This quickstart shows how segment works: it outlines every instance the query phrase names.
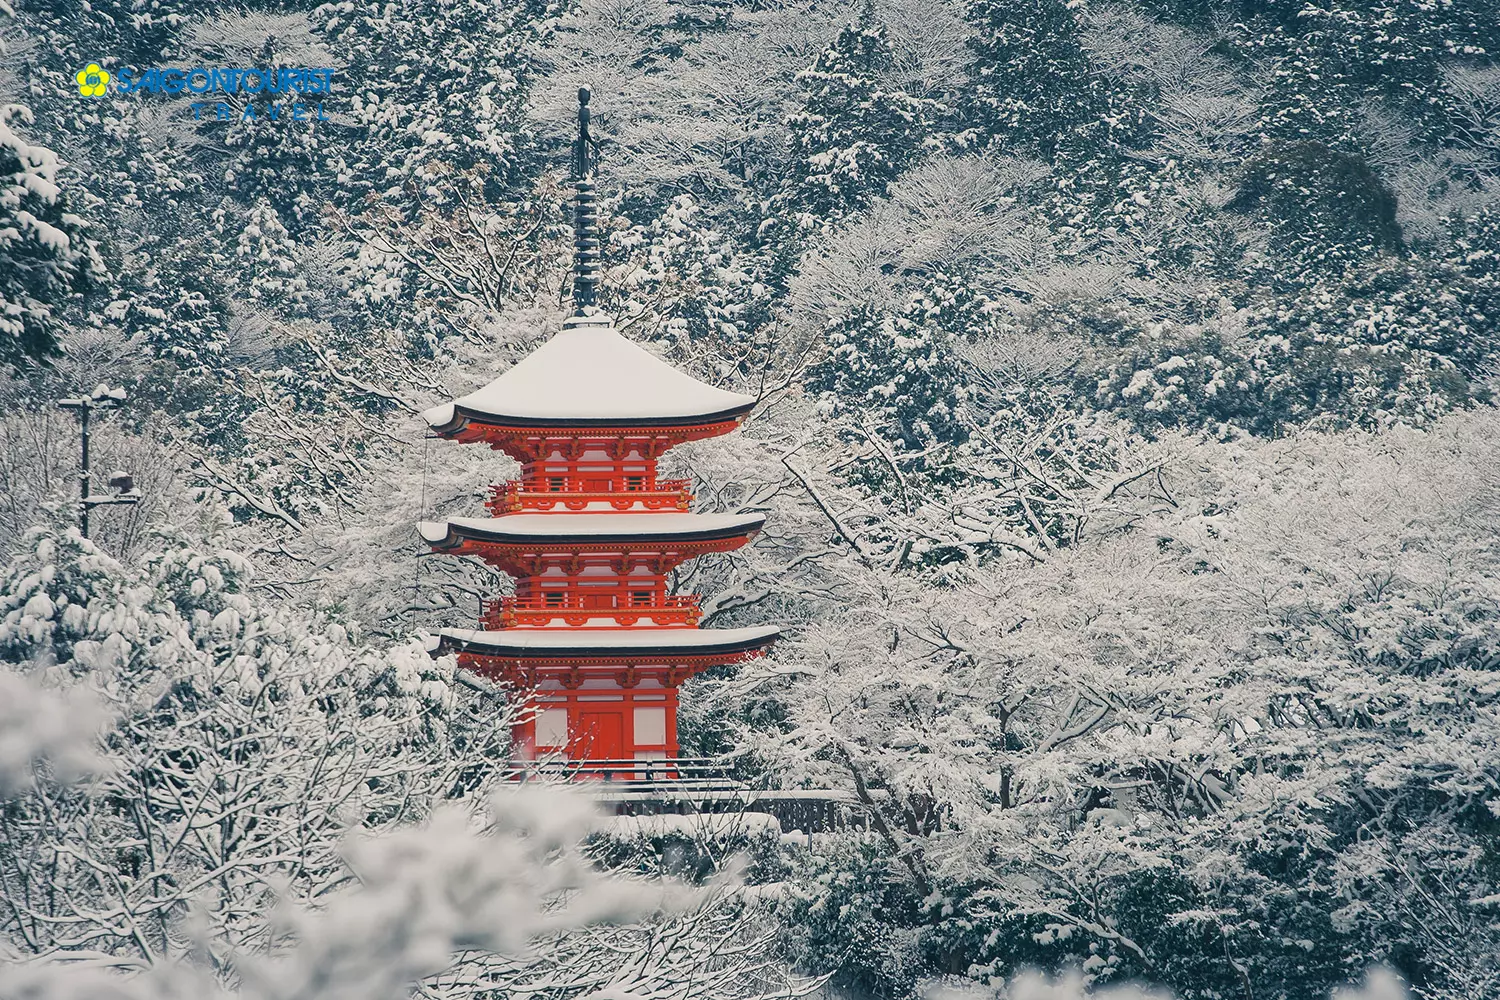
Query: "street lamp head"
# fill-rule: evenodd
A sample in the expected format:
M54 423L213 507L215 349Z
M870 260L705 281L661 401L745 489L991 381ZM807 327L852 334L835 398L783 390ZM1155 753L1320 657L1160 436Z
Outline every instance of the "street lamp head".
M104 383L99 383L87 396L63 398L57 402L61 408L85 411L100 407L119 407L128 399L128 392L122 387L110 387Z
M109 505L132 505L140 502L141 495L134 482L133 475L120 470L110 473L107 481L112 493L86 494L80 499L80 506L85 513L94 507Z

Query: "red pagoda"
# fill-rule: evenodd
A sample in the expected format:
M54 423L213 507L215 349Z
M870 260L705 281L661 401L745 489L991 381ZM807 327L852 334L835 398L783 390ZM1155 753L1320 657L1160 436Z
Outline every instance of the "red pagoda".
M574 313L555 336L488 385L423 414L438 436L462 442L483 442L520 462L522 479L492 487L488 517L421 523L422 538L438 552L478 557L516 578L515 596L484 602L480 629L442 629L438 648L457 653L460 665L502 682L531 708L514 730L514 753L524 761L542 756L615 765L616 777L634 777L625 762L677 756L676 714L680 682L713 665L732 663L763 652L779 634L775 627L700 630L698 597L667 594L667 575L675 566L704 553L730 551L746 544L763 524L764 515L692 514L689 481L657 478L657 459L674 444L728 433L737 427L757 401L698 382L625 338L595 305L600 259L587 89L580 93L579 138L574 147L575 223Z

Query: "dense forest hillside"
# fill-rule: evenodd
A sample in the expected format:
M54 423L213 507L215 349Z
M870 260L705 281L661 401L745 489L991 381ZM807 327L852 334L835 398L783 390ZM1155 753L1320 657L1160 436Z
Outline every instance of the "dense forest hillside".
M197 4L183 0L0 1L0 917L0 996L724 998L1103 995L1134 982L1186 1000L1320 1000L1372 973L1370 997L1500 998L1500 77L1498 0L577 0ZM426 558L413 524L436 515L482 516L487 486L515 475L501 453L431 441L420 411L487 382L560 328L570 283L569 150L579 86L592 87L605 235L602 301L629 337L699 378L759 399L740 434L674 450L672 472L697 479L698 510L770 514L753 547L684 566L673 588L703 595L706 625L780 624L787 635L770 657L696 678L683 696L682 747L763 786L839 789L862 804L866 824L810 837L587 838L597 821L570 799L494 791L511 706L501 691L422 651L426 633L472 620L510 580L474 562ZM76 533L77 424L56 402L105 384L127 399L93 424L93 467L133 473L140 503L95 510L90 540ZM331 70L327 93L207 95L118 86L149 66Z

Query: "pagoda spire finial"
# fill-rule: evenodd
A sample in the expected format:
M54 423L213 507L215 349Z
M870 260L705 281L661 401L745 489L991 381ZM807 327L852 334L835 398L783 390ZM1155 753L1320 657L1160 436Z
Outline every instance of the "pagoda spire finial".
M573 178L575 189L574 229L575 241L573 284L574 316L584 316L594 312L601 268L601 249L594 171L594 156L592 140L589 131L591 90L586 86L579 89L578 135L573 148Z

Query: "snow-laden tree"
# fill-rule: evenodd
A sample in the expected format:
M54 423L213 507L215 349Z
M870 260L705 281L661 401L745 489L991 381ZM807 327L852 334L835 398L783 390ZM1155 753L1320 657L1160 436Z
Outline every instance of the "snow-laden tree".
M106 423L97 412L89 433L94 475L122 470L132 475L143 496L136 505L97 507L91 514L91 533L98 544L127 563L156 546L155 531L174 525L187 531L217 515L210 509L195 507L182 478L186 470L180 452L171 446L158 423L145 421L140 434L121 428L123 414L110 414ZM40 409L20 407L0 419L0 552L6 560L27 545L27 529L41 521L72 523L77 519L79 436L77 420L71 412L58 410L41 392Z
M802 261L800 274L790 287L789 303L798 322L818 326L864 306L882 310L900 309L934 281L945 276L964 283L977 293L1002 294L1006 288L1026 294L1037 292L1036 277L1057 266L1054 238L1046 229L1035 198L1047 171L1034 161L1004 157L933 157L904 174L890 189L887 197L875 201L863 212L812 244Z
M1362 98L1381 101L1416 117L1433 137L1448 128L1447 112L1454 107L1453 96L1444 83L1444 64L1460 63L1494 51L1500 35L1485 3L1463 2L1433 6L1417 2L1403 2L1375 8L1339 0L1320 6L1272 4L1250 21L1246 45L1272 54L1278 67L1263 101L1261 115L1266 133L1284 139L1320 141L1347 148L1362 143L1358 111Z
M788 120L793 158L788 208L809 214L826 225L882 196L888 186L922 151L930 102L912 97L888 82L895 57L886 30L869 16L842 29L811 67L798 74L797 80L805 95L802 108Z
M306 279L298 275L299 249L275 209L263 199L256 202L244 219L238 234L233 236L233 264L242 296L260 307L274 307L291 313L305 305L308 295Z
M435 801L483 783L501 746L505 712L500 704L455 708L451 662L430 661L419 645L383 652L356 645L340 624L258 607L249 588L249 565L232 553L166 547L136 576L75 535L38 532L6 573L4 658L90 677L120 720L106 738L112 768L95 782L81 787L46 783L5 813L6 935L13 947L41 956L85 950L129 967L182 956L176 925L189 907L211 896L209 926L221 948L256 947L268 935L269 885L282 881L299 896L315 896L343 878L337 843L350 823L382 825L419 818Z
M25 137L25 129L34 123L30 110L19 105L0 105L0 364L13 367L54 352L60 323L59 308L89 277L98 260L84 233L84 219L68 210L60 184L58 157L52 150Z
M82 997L163 1000L189 996L217 1000L286 1000L314 996L328 1000L488 997L505 990L551 997L638 997L662 1000L684 994L752 1000L787 1000L808 994L818 982L790 977L769 956L766 937L745 915L744 901L731 889L694 891L601 873L581 845L600 823L586 800L555 788L515 789L495 794L487 810L446 806L424 824L376 836L354 831L343 846L350 878L320 899L316 908L283 906L278 916L278 945L272 953L243 952L224 970L200 961L161 962L127 977L102 970L99 962L36 961L10 964L0 972L3 995L48 1000ZM188 927L187 940L202 945L201 931Z
M803 638L723 687L747 721L743 751L773 764L787 782L832 781L866 803L878 849L828 857L837 873L886 866L884 924L907 925L926 967L991 977L1030 963L1081 961L1091 977L1143 976L1192 997L1284 990L1311 996L1374 960L1393 959L1431 997L1479 995L1494 987L1493 877L1483 859L1493 847L1500 568L1488 540L1495 529L1494 411L1447 419L1430 431L1340 438L1312 435L1254 448L1178 444L1173 507L1068 552L968 573L966 582L942 586L849 563L848 609L807 628ZM823 939L860 951L854 887L813 867L800 906L838 914ZM886 984L911 972L884 966Z
M1240 72L1222 53L1219 33L1163 21L1134 6L1112 4L1083 8L1079 32L1084 50L1099 74L1125 81L1152 96L1145 109L1153 128L1153 153L1163 159L1171 157L1197 167L1233 166L1258 143L1257 124L1258 99L1264 85L1261 74Z
M332 201L355 206L369 196L401 209L414 207L408 196L431 200L444 194L432 181L446 170L480 171L491 186L490 194L524 188L534 161L521 115L529 67L520 54L545 10L541 5L520 4L501 7L479 1L454 3L443 0L405 0L376 6L347 2L322 3L307 12L314 31L338 62L340 79L347 83L337 102L327 102L339 121L350 125L342 141L328 147L325 131L314 148L320 160L337 170Z
M777 189L785 173L787 121L796 104L795 76L837 30L836 12L800 2L761 8L671 4L645 0L589 1L567 10L533 53L540 67L529 114L538 131L559 144L571 139L580 85L592 88L595 135L601 142L601 171L608 185L624 193L630 215L639 222L638 210L657 211L672 198L687 193L712 205L716 214L744 214L744 197L765 197Z
M965 14L973 32L967 42L973 58L969 68L973 89L965 117L983 140L1000 142L1003 151L1013 155L1037 154L1050 157L1074 130L1090 120L1097 107L1095 85L1082 44L1076 9L1079 5L1061 0L1023 0L1019 2L980 0L971 4Z
M962 84L967 57L964 43L969 34L962 4L951 0L929 3L912 0L886 0L871 7L872 16L886 31L893 59L887 77L901 90L914 98L946 103L951 100L954 90Z

